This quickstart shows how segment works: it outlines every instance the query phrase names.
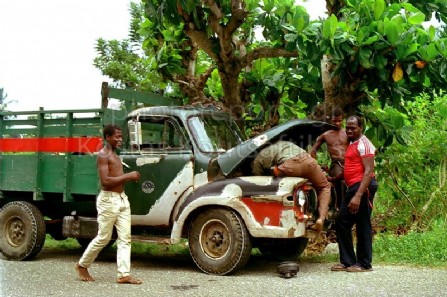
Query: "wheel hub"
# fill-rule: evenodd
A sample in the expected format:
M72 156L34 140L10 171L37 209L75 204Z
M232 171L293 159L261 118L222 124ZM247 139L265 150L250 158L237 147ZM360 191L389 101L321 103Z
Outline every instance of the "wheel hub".
M200 237L201 237L201 244L202 248L206 255L214 259L223 257L228 251L231 241L229 230L226 227L221 221L217 220L212 220L203 226Z
M286 261L279 264L277 270L281 277L286 278L290 278L296 275L299 270L299 268L298 263L291 261Z
M25 227L24 223L20 218L16 217L15 218L11 218L6 225L6 231L5 233L8 243L13 246L18 246L22 244L25 238Z

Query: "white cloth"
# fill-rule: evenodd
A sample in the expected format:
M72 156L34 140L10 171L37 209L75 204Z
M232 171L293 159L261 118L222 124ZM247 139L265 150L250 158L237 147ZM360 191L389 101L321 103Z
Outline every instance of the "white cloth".
M118 278L128 276L130 273L131 239L131 220L130 207L127 195L124 192L120 193L108 191L101 191L98 196L96 201L96 205L98 213L98 235L92 240L79 261L79 265L86 268L89 268L100 252L109 242L112 236L113 228L115 226L118 234L117 245L117 262Z

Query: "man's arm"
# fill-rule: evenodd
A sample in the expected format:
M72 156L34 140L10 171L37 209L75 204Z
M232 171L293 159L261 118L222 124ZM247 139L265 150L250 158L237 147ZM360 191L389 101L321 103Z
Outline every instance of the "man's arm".
M119 186L128 181L134 180L138 180L139 176L139 172L135 171L117 176L109 176L109 161L107 157L102 156L99 154L97 158L97 164L100 181L102 186L107 188L111 188Z
M317 153L317 151L325 141L325 133L321 134L323 135L318 136L316 141L314 145L312 147L310 151L310 154L312 158L316 159Z
M368 187L372 179L372 175L374 171L374 156L370 156L362 158L362 162L364 169L364 174L359 187L356 193L349 203L348 207L351 213L357 213L360 203L362 197L364 193Z

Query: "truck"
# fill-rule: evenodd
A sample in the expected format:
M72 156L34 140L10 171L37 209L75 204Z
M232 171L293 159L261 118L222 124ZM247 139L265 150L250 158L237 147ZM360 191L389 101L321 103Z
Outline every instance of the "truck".
M119 153L125 171L140 171L140 180L126 183L125 188L131 207L132 241L166 244L175 244L186 241L192 258L199 269L208 274L227 275L242 269L249 259L254 247L263 253L285 258L297 258L305 249L309 238L314 235L309 228L317 216L317 198L315 190L305 178L296 177L252 176L251 163L259 150L277 140L289 140L306 149L322 133L334 127L326 123L305 119L294 119L247 140L230 114L214 106L184 105L159 95L109 87L106 82L102 84L101 108L78 110L44 110L12 112L0 111L0 253L8 260L30 260L37 256L43 247L47 234L58 240L74 237L84 247L97 235L95 199L101 188L96 165L96 155L103 145L102 128L107 124L118 124L123 130L123 145ZM108 101L114 98L121 100L120 108L108 108Z

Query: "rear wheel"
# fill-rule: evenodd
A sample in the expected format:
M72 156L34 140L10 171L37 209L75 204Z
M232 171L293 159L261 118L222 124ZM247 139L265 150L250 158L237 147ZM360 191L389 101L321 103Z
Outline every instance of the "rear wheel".
M41 250L44 244L46 232L45 223L43 216L39 210L35 206L30 203L21 201L15 201L7 204L0 210L0 251L8 260L28 260L34 258Z
M200 214L194 220L190 226L189 235L189 245L191 256L198 267L203 271L210 274L223 275L233 273L245 266L251 254L251 242L249 234L243 222L237 214L230 210L220 209L213 209Z

